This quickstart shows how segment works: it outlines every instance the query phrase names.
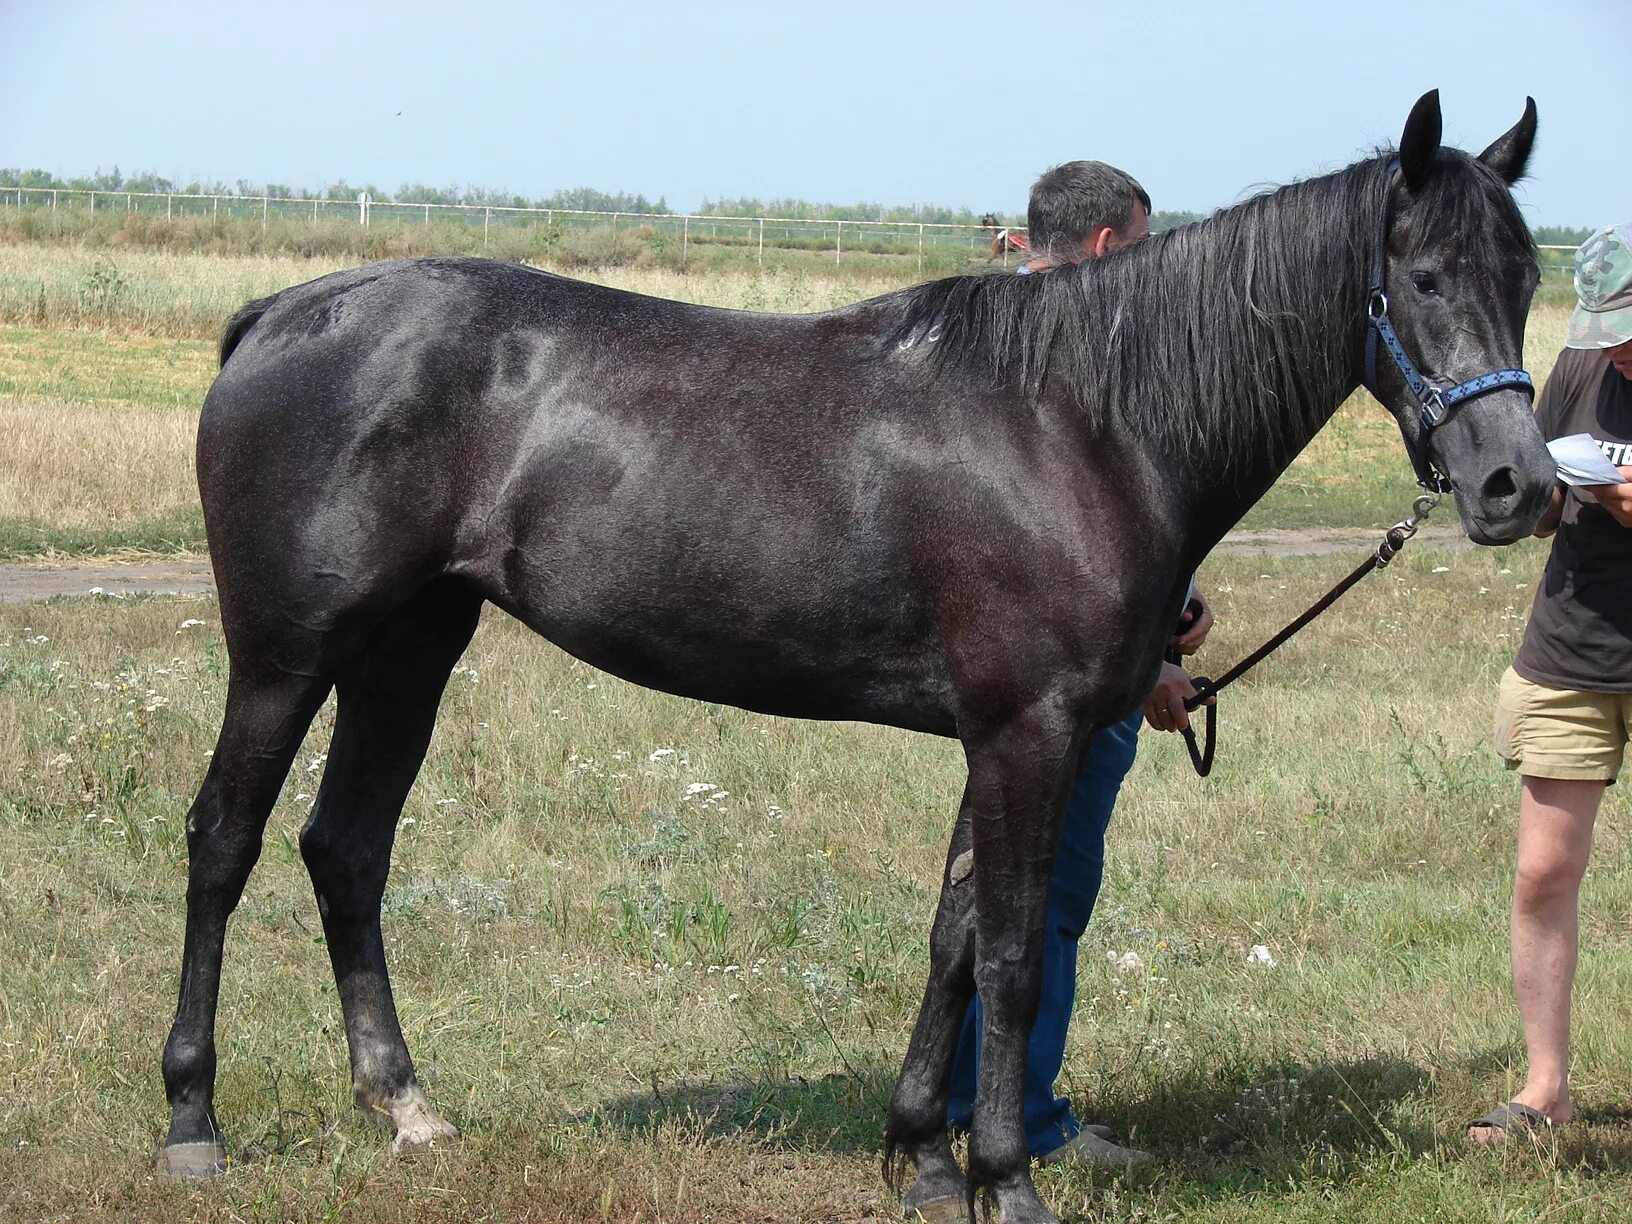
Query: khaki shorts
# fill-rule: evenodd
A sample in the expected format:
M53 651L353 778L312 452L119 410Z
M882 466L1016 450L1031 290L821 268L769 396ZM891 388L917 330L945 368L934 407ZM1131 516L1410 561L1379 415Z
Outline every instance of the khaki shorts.
M1508 767L1534 777L1567 780L1592 780L1613 783L1619 771L1632 725L1632 695L1555 689L1530 682L1508 668L1500 681L1496 711L1495 748Z

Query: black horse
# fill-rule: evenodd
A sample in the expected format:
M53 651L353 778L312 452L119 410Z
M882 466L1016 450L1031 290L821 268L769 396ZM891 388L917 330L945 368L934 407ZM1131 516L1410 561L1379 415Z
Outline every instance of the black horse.
M784 716L873 721L961 739L970 770L947 861L974 846L973 881L944 884L931 938L932 972L887 1121L887 1170L915 1166L910 1206L962 1205L983 1189L1011 1224L1054 1219L1032 1187L1019 1115L1023 1060L1037 996L1047 882L1063 803L1088 734L1129 712L1152 684L1191 572L1361 380L1367 333L1368 261L1387 216L1386 283L1402 343L1425 373L1452 381L1518 362L1537 258L1507 187L1523 173L1535 130L1534 109L1478 158L1441 146L1437 95L1412 111L1395 165L1387 155L1266 195L1103 260L1039 277L956 277L813 316L769 316L660 301L492 261L429 258L344 271L249 304L231 320L199 427L198 471L232 672L219 744L186 824L191 858L180 1001L162 1064L173 1117L160 1165L173 1176L215 1172L226 1158L213 1107L214 1027L225 926L258 855L265 821L314 712L337 689L338 717L318 800L301 836L343 1008L357 1101L392 1118L399 1151L454 1136L420 1089L395 1013L380 932L380 905L399 811L426 751L444 684L489 601L593 665L646 686ZM1428 438L1392 366L1378 387L1405 430L1456 483L1465 531L1483 544L1527 536L1548 500L1555 475L1521 389L1505 388L1463 405ZM979 1093L966 1180L947 1142L944 1098L959 1022L977 985L987 1005Z

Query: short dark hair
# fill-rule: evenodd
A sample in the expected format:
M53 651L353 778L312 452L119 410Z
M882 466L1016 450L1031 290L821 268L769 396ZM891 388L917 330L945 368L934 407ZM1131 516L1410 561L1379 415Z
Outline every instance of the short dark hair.
M1138 200L1149 214L1152 202L1143 187L1126 172L1102 162L1079 159L1056 166L1043 173L1031 188L1028 204L1028 238L1032 250L1041 254L1080 244L1092 231L1104 224L1119 232L1131 222L1134 200Z

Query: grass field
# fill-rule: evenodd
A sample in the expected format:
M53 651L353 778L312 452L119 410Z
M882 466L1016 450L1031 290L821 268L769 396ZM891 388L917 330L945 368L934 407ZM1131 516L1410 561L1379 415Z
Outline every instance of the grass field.
M213 741L225 675L216 611L210 600L132 599L0 608L0 982L0 1218L834 1220L891 1217L877 1173L882 1112L921 989L933 887L961 780L956 745L878 728L779 721L636 690L571 661L498 614L487 619L449 689L433 753L407 806L385 910L400 1005L429 1090L467 1135L459 1153L406 1164L388 1156L388 1136L350 1109L337 1003L294 838L320 772L327 712L297 761L231 933L223 994L220 1105L240 1166L221 1182L176 1188L153 1182L148 1163L166 1122L156 1063L171 1011L185 890L183 815ZM1632 1207L1627 934L1632 898L1623 798L1612 792L1587 888L1575 1075L1582 1122L1542 1146L1470 1152L1459 1126L1510 1090L1518 1027L1506 986L1504 927L1515 787L1485 747L1495 680L1514 648L1542 553L1528 546L1497 552L1407 555L1226 697L1216 776L1196 781L1176 739L1149 735L1113 825L1106 889L1087 939L1065 1086L1086 1110L1159 1156L1156 1172L1115 1178L1046 1171L1044 1193L1074 1220L1618 1220ZM1204 573L1221 618L1203 664L1229 661L1331 582L1329 561L1224 558ZM1247 963L1252 944L1269 947L1275 966Z
M404 1023L428 1091L467 1136L457 1152L406 1162L389 1156L389 1136L351 1109L338 1005L294 837L319 781L332 709L321 714L273 814L262 859L231 927L222 998L219 1106L238 1165L225 1179L177 1188L153 1180L151 1160L167 1121L157 1060L174 1006L185 888L184 817L219 725L226 661L213 600L133 598L0 606L0 1139L0 1220L829 1221L896 1218L877 1173L884 1108L922 988L935 883L962 780L957 745L874 727L783 722L634 689L567 658L499 614L489 614L449 688L432 754L407 804L386 903L386 931ZM1224 698L1219 767L1198 782L1177 740L1148 734L1113 823L1105 889L1086 941L1064 1090L1158 1160L1154 1170L1118 1177L1043 1170L1042 1192L1071 1221L1619 1221L1632 1215L1632 971L1625 797L1611 791L1586 887L1575 1076L1579 1122L1542 1143L1472 1152L1460 1127L1512 1089L1519 1030L1507 987L1505 926L1516 788L1486 747L1495 682L1517 644L1545 551L1535 542L1500 551L1409 551ZM0 557L198 549L189 442L221 318L244 299L328 270L319 260L175 256L0 245ZM1258 526L1374 525L1400 516L1412 492L1394 425L1360 398L1348 404L1248 521ZM1351 559L1217 556L1202 573L1221 620L1199 666L1216 674L1331 585ZM702 276L625 269L601 278L647 292L754 309L820 310L894 285L787 274ZM1540 380L1560 342L1565 311L1544 303L1531 320L1529 364ZM1248 963L1260 943L1276 964Z

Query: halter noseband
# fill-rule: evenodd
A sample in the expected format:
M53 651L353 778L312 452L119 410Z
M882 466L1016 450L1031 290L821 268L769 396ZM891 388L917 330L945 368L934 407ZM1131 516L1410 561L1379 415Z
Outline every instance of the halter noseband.
M1452 491L1452 482L1437 469L1426 450L1431 432L1445 421L1459 404L1505 387L1523 387L1534 397L1533 379L1524 369L1502 368L1448 387L1441 387L1425 378L1410 360L1388 317L1388 298L1384 290L1386 244L1390 215L1388 187L1385 193L1371 265L1367 310L1368 325L1366 346L1364 386L1381 401L1376 378L1376 356L1379 339L1389 353L1418 405L1421 433L1415 442L1402 425L1402 437L1421 486L1432 493L1442 494ZM1391 183L1399 163L1397 157L1388 164L1387 175Z

